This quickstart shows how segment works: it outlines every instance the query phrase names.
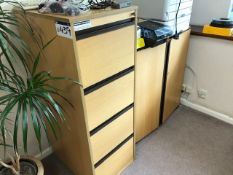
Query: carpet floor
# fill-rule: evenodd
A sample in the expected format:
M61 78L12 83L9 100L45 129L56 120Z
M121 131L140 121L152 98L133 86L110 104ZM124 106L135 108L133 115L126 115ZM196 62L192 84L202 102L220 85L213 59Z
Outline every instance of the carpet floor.
M177 109L170 119L161 127L143 140L137 144L136 158L135 162L122 173L122 175L233 175L233 126L213 118L207 115L200 113L188 108L182 106ZM49 175L53 174L60 175L73 175L53 154L44 160L45 168L45 175Z

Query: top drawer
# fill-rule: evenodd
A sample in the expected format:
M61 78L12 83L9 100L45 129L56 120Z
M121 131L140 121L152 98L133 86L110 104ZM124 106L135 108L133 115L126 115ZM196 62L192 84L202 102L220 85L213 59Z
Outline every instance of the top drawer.
M81 72L82 77L82 81L84 88L86 88L103 80L113 75L134 65L135 40L135 27L131 22L129 24L119 28L119 24L112 27L108 27L105 32L104 29L100 31L102 32L95 35L93 35L93 30L91 36L82 39L77 41L77 46L79 57L79 61Z

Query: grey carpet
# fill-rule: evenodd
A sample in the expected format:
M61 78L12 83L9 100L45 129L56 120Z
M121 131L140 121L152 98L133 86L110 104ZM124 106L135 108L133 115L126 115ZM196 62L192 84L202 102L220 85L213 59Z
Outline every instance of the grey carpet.
M122 175L233 175L233 126L220 121L201 113L197 112L185 107L180 107L163 126L138 144L136 154L137 158L131 166L122 173Z
M137 152L136 150L137 157L134 163L120 175L233 175L233 126L220 121L201 113L197 112L185 107L180 107L165 124L142 141L137 146ZM72 173L57 159L55 155L51 155L43 161L45 168L45 175L72 175Z

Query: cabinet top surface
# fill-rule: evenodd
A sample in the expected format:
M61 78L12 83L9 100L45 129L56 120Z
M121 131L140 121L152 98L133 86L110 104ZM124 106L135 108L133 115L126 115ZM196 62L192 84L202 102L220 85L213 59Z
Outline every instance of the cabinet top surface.
M98 18L121 13L133 11L137 10L137 6L131 6L131 7L119 9L115 9L109 8L98 10L91 10L85 13L81 14L77 16L68 16L57 14L42 14L37 11L38 10L33 10L27 11L28 14L35 15L39 15L46 18L51 18L58 19L66 21L73 22L82 20Z

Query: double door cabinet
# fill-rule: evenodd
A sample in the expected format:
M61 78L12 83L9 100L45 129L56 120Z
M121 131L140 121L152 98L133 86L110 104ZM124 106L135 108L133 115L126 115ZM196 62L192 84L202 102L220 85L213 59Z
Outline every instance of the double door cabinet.
M81 86L76 84L72 81L59 81L51 82L55 86L62 90L64 96L68 99L72 106L68 104L63 100L58 97L56 97L65 112L67 120L66 125L62 126L59 140L52 141L54 150L63 162L77 175L116 175L121 173L134 159L135 142L140 140L159 126L161 111L161 104L164 104L164 121L179 103L180 90L183 76L189 31L182 34L179 40L172 40L170 44L170 52L169 61L167 55L168 51L166 43L156 47L143 50L138 53L138 57L136 60L136 43L137 7L131 7L122 9L114 9L96 10L74 17L46 14L40 14L35 11L28 11L26 15L33 29L38 33L45 43L56 37L44 50L39 66L40 71L49 71L55 76L64 76L80 82ZM19 28L22 37L31 48L36 55L39 49L30 35Z
M153 48L148 48L141 50L137 51L136 66L137 64L136 75L135 117L135 137L137 142L139 141L149 134L157 128L168 119L178 106L179 106L186 62L188 48L189 44L190 30L181 33L178 39L169 39L165 43L160 45Z
M54 141L53 147L56 153L76 175L114 175L118 174L132 162L134 158L134 106L135 82L136 24L136 7L115 10L109 9L94 11L74 17L69 17L57 15L45 15L32 11L27 12L27 16L33 27L41 36L45 43L55 36L58 35L54 41L45 49L45 58L41 59L40 66L40 70L50 70L54 76L65 76L81 82L82 86L67 81L55 82L53 84L64 91L64 96L72 103L73 108L60 99L61 104L67 113L67 124L70 129L62 128L61 139L57 142ZM33 43L32 39L22 30L21 34L27 43L31 46L33 51L37 53L38 49ZM60 31L61 27L68 27L70 31L70 36Z

